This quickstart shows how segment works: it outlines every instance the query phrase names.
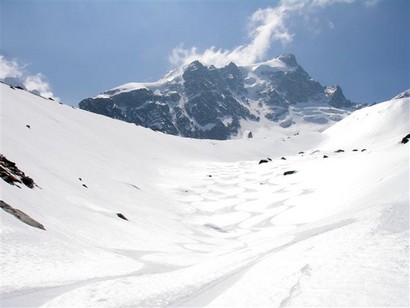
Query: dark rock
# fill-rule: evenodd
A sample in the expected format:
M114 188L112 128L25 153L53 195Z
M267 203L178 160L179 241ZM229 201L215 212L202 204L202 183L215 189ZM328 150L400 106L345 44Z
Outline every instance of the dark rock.
M53 101L55 100L51 97L47 98L52 101Z
M258 164L266 163L270 162L269 161L265 159L261 159Z
M15 163L9 160L4 156L0 154L0 176L3 180L9 184L18 186L19 187L16 183L20 183L30 188L34 188L35 184L33 179L25 175L24 172L19 169Z
M79 179L78 177L79 181L83 181L82 180L81 176Z
M248 139L253 138L253 136L252 132L249 132L247 136Z
M362 149L361 152L367 151L367 149Z
M323 158L328 158L328 156L326 155L324 155Z
M87 185L83 184L82 185L83 187L88 188Z
M342 149L339 149L334 152L336 153L341 153L346 152Z
M128 220L124 215L120 213L116 213L116 215L120 218L124 220L127 220L128 222Z
M272 161L272 159L268 157L267 159L268 161Z
M357 149L353 149L354 150L351 150L355 152L359 150Z
M284 176L294 174L297 172L295 170L291 170L289 171L285 171L283 174Z
M207 175L208 177L212 177L212 175Z
M297 154L305 154L303 153L305 152L301 151Z
M16 88L22 90L26 90L21 86L16 86Z
M34 189L34 184L35 184L32 178L31 178L27 176L23 176L21 179L23 184L32 189L33 187Z
M16 89L14 87L10 85L10 88L14 90Z
M30 129L32 127L30 125L26 125L26 127Z
M406 136L402 138L401 142L402 144L406 144L409 140L410 138L410 134L406 135Z
M41 224L22 211L14 208L2 200L0 200L0 206L3 210L12 215L24 223L25 223L33 227L45 230L45 227Z
M286 158L285 157L281 157L281 160L286 160Z

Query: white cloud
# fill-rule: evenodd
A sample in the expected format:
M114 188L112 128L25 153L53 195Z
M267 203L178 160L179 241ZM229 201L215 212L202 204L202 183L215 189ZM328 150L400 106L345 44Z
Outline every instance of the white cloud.
M49 83L45 80L45 76L40 73L39 73L35 75L30 75L26 77L24 81L24 85L28 91L32 92L47 98L55 96L51 90Z
M7 77L17 78L21 78L22 74L22 70L23 68L19 66L16 60L10 60L5 59L3 55L0 55L0 79L4 80Z
M0 80L8 82L12 80L15 84L17 83L23 86L29 91L47 98L51 97L55 99L59 99L53 93L49 84L46 80L45 76L40 73L33 75L27 73L26 69L26 65L22 65L18 63L15 59L10 60L6 59L3 55L0 55Z
M227 64L232 61L239 65L251 64L260 61L264 60L273 42L279 42L283 44L288 44L292 42L294 38L294 34L289 30L287 23L290 18L295 16L302 18L306 21L310 20L310 15L314 14L319 10L331 5L339 3L346 4L351 4L357 0L281 0L277 6L264 9L259 9L253 13L249 20L248 30L249 41L247 44L238 46L230 50L225 50L214 47L209 48L200 53L196 47L186 49L181 44L172 50L169 59L170 63L175 66L179 66L188 64L197 59L204 64L209 65L222 66ZM379 0L361 0L366 7L376 4ZM335 25L329 21L328 27L333 29Z
M356 1L354 0L313 0L312 3L313 6L324 7L331 5L333 5L339 3L343 3L350 4Z

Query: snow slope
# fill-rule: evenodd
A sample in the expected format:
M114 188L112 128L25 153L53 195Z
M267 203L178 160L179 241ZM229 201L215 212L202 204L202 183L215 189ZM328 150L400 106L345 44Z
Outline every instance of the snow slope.
M212 307L315 306L409 306L409 144L400 144L400 140L409 133L409 98L397 99L359 110L322 133L316 133L304 127L297 133L290 131L287 136L280 131L269 137L226 141L196 140L171 136L59 104L1 84L1 153L34 180L39 187L32 189L1 183L1 200L26 213L44 225L46 232L27 225L1 210L1 302L4 307L39 307L208 306ZM258 165L259 159L270 157L270 162ZM284 171L297 170L295 174L284 176ZM119 218L115 213L122 213L128 221ZM335 153L340 148L346 152Z

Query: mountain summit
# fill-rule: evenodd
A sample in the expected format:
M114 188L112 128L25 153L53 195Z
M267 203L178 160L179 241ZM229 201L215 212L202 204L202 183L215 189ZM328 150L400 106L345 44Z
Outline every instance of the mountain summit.
M343 95L342 89L338 86L323 86L312 78L298 63L294 54L285 54L268 61L247 66L238 66L232 62L224 67L206 66L197 61L173 71L157 82L147 83L129 83L104 92L93 98L84 99L79 105L81 109L133 123L169 134L195 138L217 139L222 140L249 135L248 127L255 127L259 125L288 127L300 121L322 124L330 124L341 119L354 108L354 104Z

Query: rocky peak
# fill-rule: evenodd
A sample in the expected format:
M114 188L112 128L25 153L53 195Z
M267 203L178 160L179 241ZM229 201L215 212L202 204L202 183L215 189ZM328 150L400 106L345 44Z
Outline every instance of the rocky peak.
M277 59L281 60L284 63L291 67L297 67L298 65L296 58L294 55L289 53L290 54L285 54L278 57Z
M292 126L292 108L300 103L322 106L326 104L336 108L351 108L352 103L345 98L339 86L324 87L312 78L297 62L294 54L286 54L268 61L248 66L239 67L232 62L223 67L207 66L196 60L183 69L175 70L172 74L172 78L164 78L157 82L146 84L133 83L115 88L115 92L105 91L103 95L83 100L80 104L80 108L137 124L170 134L196 138L219 139L227 139L242 133L241 121L250 121L259 122L262 117L273 125ZM302 117L308 122L310 118L317 123L326 123L339 117L340 112L327 118L319 112L317 117Z

